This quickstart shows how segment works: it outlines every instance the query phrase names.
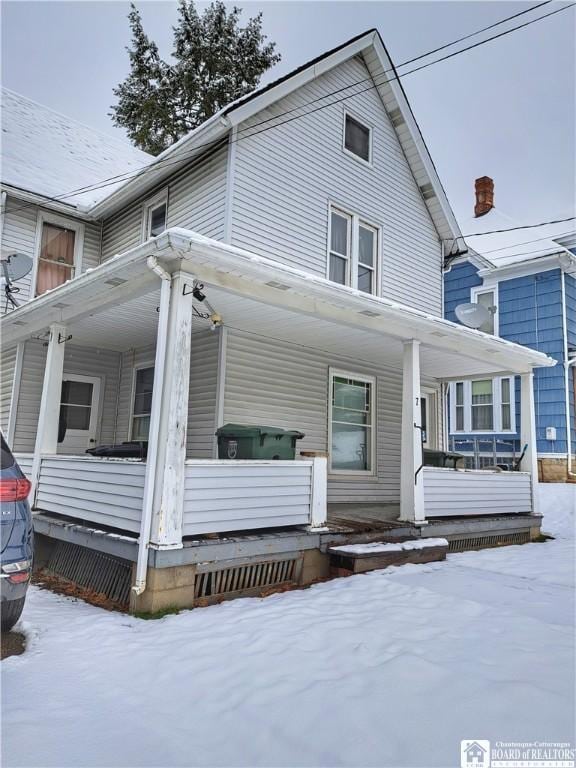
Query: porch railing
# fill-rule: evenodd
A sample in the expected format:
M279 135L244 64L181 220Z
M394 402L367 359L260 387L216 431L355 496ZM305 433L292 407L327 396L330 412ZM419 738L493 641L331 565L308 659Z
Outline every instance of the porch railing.
M224 461L208 460L187 460L185 466L182 536L289 526L320 526L325 522L326 502L326 459L314 459L287 461ZM99 525L135 533L139 532L142 513L146 464L140 460L102 458L58 455L42 457L40 467L35 508L42 511L51 512ZM24 473L30 476L33 458L31 454L18 454L17 458Z
M243 461L187 460L186 466L183 537L202 533L231 531L310 524L314 482L313 461Z
M517 513L530 514L533 510L531 475L526 472L461 470L427 467L423 467L424 500L427 517L465 516L511 514Z

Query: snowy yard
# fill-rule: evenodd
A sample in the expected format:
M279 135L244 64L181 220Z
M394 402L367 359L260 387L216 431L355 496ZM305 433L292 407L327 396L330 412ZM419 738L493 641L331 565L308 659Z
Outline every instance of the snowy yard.
M243 599L154 621L141 621L32 588L21 625L30 639L26 654L3 661L3 766L350 766L423 767L460 765L460 739L491 739L495 741L574 741L574 497L566 487L546 486L545 529L558 537L555 541L450 556L446 562L373 572L263 599Z

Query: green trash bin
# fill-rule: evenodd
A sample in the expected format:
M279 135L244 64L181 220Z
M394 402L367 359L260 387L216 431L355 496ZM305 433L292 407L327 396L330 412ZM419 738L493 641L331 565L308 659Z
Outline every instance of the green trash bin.
M217 430L216 434L218 439L218 455L220 459L258 459L291 460L295 459L296 441L303 438L304 434L298 431L259 425L226 424Z

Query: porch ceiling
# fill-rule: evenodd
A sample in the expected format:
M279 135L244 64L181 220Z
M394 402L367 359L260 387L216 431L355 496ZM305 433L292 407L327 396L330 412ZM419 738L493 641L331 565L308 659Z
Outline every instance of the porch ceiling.
M69 326L75 342L115 349L144 345L153 342L157 320L158 279L147 267L146 258L153 254L168 271L185 270L203 282L208 300L228 327L335 353L339 355L401 367L402 342L415 338L422 343L422 370L424 375L442 379L507 372L520 373L529 371L532 367L554 365L555 361L541 353L455 324L388 300L369 296L231 246L205 238L187 230L172 229L153 240L123 254L12 312L3 320L5 345L24 339L47 328L51 322L62 322ZM203 327L205 322L197 318L196 329Z

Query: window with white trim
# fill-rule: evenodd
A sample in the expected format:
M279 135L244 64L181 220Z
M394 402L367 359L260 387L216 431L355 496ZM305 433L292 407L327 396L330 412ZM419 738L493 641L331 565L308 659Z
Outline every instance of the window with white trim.
M167 191L164 191L145 203L143 217L143 240L158 236L166 229L167 217L167 208L168 202Z
M38 296L63 284L79 274L83 244L84 225L61 216L41 212L38 218L37 251L34 278L34 295Z
M496 289L486 290L481 287L476 287L471 290L471 301L485 307L488 311L490 315L489 319L478 329L482 331L494 335L498 335L497 298Z
M330 469L332 473L361 474L373 474L374 468L375 378L362 376L356 374L331 370L330 375L329 423L330 435Z
M516 432L515 420L514 377L499 377L491 379L468 380L452 383L450 387L450 419L451 433L491 433Z
M372 147L372 129L361 121L347 112L344 112L344 139L343 144L345 151L353 155L363 161L369 164L371 163Z
M133 401L131 425L131 439L137 441L148 441L150 421L154 375L154 366L137 368L134 372Z
M379 229L365 221L358 216L331 206L329 216L328 269L328 278L332 281L343 285L347 285L369 294L377 295L379 240Z

